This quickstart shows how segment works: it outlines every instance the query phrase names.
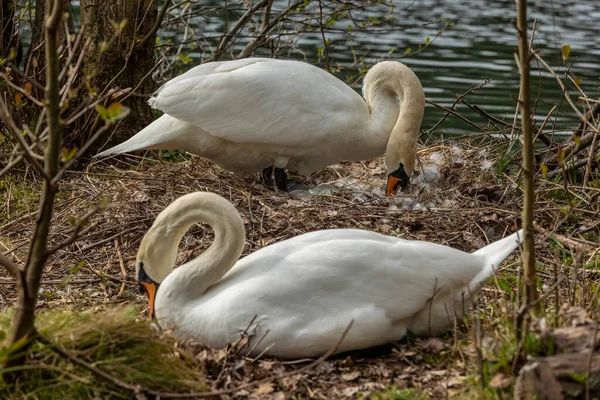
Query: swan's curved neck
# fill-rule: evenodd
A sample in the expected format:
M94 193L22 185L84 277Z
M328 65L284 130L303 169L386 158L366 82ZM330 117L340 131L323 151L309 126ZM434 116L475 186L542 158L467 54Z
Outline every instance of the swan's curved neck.
M364 96L371 112L373 130L386 132L389 136L387 144L386 155L387 159L399 160L409 165L411 173L418 139L425 106L425 97L422 85L414 72L400 62L384 61L376 65L370 70L365 78L364 89ZM392 167L397 168L398 164Z
M171 213L166 215L160 222L158 218L154 225L163 232L168 247L176 252L182 237L194 223L206 223L214 230L214 240L207 250L192 260L182 265L167 276L164 285L176 288L177 292L188 296L197 297L206 291L206 289L218 281L238 260L242 252L245 241L245 229L241 218L234 206L219 196L209 193L196 193L185 196L187 200ZM171 264L171 269L176 261L173 257ZM161 285L160 290L167 290Z

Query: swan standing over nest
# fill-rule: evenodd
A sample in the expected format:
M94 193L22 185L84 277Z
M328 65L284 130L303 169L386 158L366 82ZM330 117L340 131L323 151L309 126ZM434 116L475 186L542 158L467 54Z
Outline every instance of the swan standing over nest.
M192 339L215 348L221 348L235 341L255 317L248 332L250 355L256 355L266 350L266 354L283 358L317 357L332 349L351 320L355 322L337 352L368 348L401 339L408 333L424 336L444 331L453 324L454 316L461 318L471 299L521 241L520 231L470 254L450 247L423 241L411 241L355 229L333 229L307 233L263 248L239 260L245 241L245 229L240 215L232 204L216 194L196 191L179 198L161 212L141 242L136 261L137 279L147 290L151 315L156 317L163 328L173 328L176 335ZM215 240L203 254L173 270L180 240L188 229L197 222L207 223L213 228Z
M184 149L194 154L208 158L229 171L246 175L261 171L266 184L271 187L273 171L277 188L288 190L286 169L306 175L340 161L372 160L385 152L388 177L386 194L391 195L407 185L414 169L417 143L425 105L424 91L418 78L408 67L396 61L384 61L377 64L366 74L363 87L364 100L351 88L331 74L305 62L262 58L249 58L240 60L206 63L196 67L166 83L154 93L149 102L152 107L165 112L162 116L125 142L95 155L99 157L147 149Z

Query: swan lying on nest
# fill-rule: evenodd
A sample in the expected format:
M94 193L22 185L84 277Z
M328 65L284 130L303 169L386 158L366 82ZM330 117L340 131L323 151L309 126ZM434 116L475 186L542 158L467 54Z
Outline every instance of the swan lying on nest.
M254 319L248 331L250 355L262 353L283 358L317 357L332 349L352 319L354 324L336 352L368 348L401 339L408 333L425 336L449 329L455 315L460 318L472 299L501 263L521 243L521 231L471 253L424 241L410 241L357 229L336 229L311 232L267 246L239 260L245 241L245 229L240 215L232 204L215 193L194 192L177 199L159 214L141 242L136 261L137 278L147 291L151 313L163 328L172 329L179 337L192 339L215 348L222 348L238 339ZM180 240L191 225L202 222L211 225L216 239L205 252L193 260L173 270Z
M227 170L244 175L262 171L265 183L272 186L272 174L278 189L288 190L286 169L306 175L340 161L367 160L386 154L388 180L386 193L391 195L407 185L414 169L416 148L425 105L424 91L418 78L408 67L396 61L384 61L375 65L366 75L363 88L364 99L351 88L331 74L305 62L262 58L249 58L235 61L212 62L200 65L166 83L154 93L149 102L152 107L165 112L162 116L125 142L95 155L100 157L146 149L184 149L194 154L208 158Z

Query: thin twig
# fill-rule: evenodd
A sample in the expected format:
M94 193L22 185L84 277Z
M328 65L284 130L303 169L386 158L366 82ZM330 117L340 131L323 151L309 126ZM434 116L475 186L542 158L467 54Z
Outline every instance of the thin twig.
M15 84L4 74L0 72L0 78L4 79L4 80L9 86L18 91L24 95L31 101L35 104L40 107L42 107L45 105L40 101L38 100L29 93L26 90Z
M452 110L445 107L431 100L426 99L426 102L445 111L450 114L455 116L472 126L485 133L487 133L487 131L469 120L465 117Z
M565 98L582 122L583 122L594 132L598 132L598 129L589 122L581 113L577 107L572 101L568 92L564 84L561 79L558 75L543 59L540 55L533 51L533 56L554 76L563 92Z
M166 0L161 9L154 25L150 31L146 35L140 39L136 45L139 48L143 46L150 38L155 36L158 31L167 12L167 10L172 0Z
M60 243L47 251L48 256L71 244L82 237L92 229L94 228L94 226L90 226L84 229L83 229L89 220L89 218L99 211L102 207L100 206L95 207L87 213L77 222L75 227L69 238Z
M456 97L455 101L449 109L454 111L457 104L465 97L486 85L492 81L487 78L483 83L473 86L466 91L462 94ZM439 125L445 121L445 119L451 114L447 111L438 122L432 127L424 132L427 134L431 132L436 129Z
M44 168L39 162L37 158L28 145L25 141L13 119L9 112L3 99L0 97L0 117L7 127L12 134L12 137L15 138L23 150L25 156L31 163L35 168L47 181L51 180Z
M8 258L1 253L0 254L0 265L1 265L9 272L12 277L16 279L19 275L21 272L21 270L18 265Z
M247 22L250 17L259 9L267 5L271 0L261 0L253 6L247 10L247 11L236 23L229 32L222 36L222 37L213 56L210 59L210 61L214 61L218 59L221 54L225 51L230 42L236 34Z
M17 157L13 160L13 161L8 164L1 170L0 171L0 178L10 171L11 169L15 167L23 161L23 156L21 155Z

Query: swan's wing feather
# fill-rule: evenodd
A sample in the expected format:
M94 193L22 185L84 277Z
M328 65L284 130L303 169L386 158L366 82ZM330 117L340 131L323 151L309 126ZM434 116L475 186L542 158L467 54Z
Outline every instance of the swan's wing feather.
M467 253L449 247L427 242L408 241L360 230L327 230L302 235L262 249L241 260L223 279L224 286L244 286L254 278L265 282L248 285L249 290L257 290L249 298L263 299L267 303L278 297L286 299L286 304L302 303L307 296L312 296L323 307L331 308L332 315L369 305L384 312L392 320L401 320L413 315L422 309L437 291L450 288L458 289L469 283L482 269L482 261ZM266 286L269 290L263 292Z
M221 63L217 65L208 64L197 67L165 84L149 102L152 106L175 118L194 124L210 134L232 142L255 144L269 144L283 146L296 146L309 145L326 140L330 133L336 133L365 122L366 105L358 93L330 74L318 68L302 62L266 59L249 59Z
M191 80L215 73L232 71L258 62L268 62L275 59L259 58L247 58L245 59L230 61L217 61L201 64L194 67L184 73L173 78L168 81L155 91L149 101L150 105L154 106L155 102L161 97L161 93L165 90L169 90L181 81Z

